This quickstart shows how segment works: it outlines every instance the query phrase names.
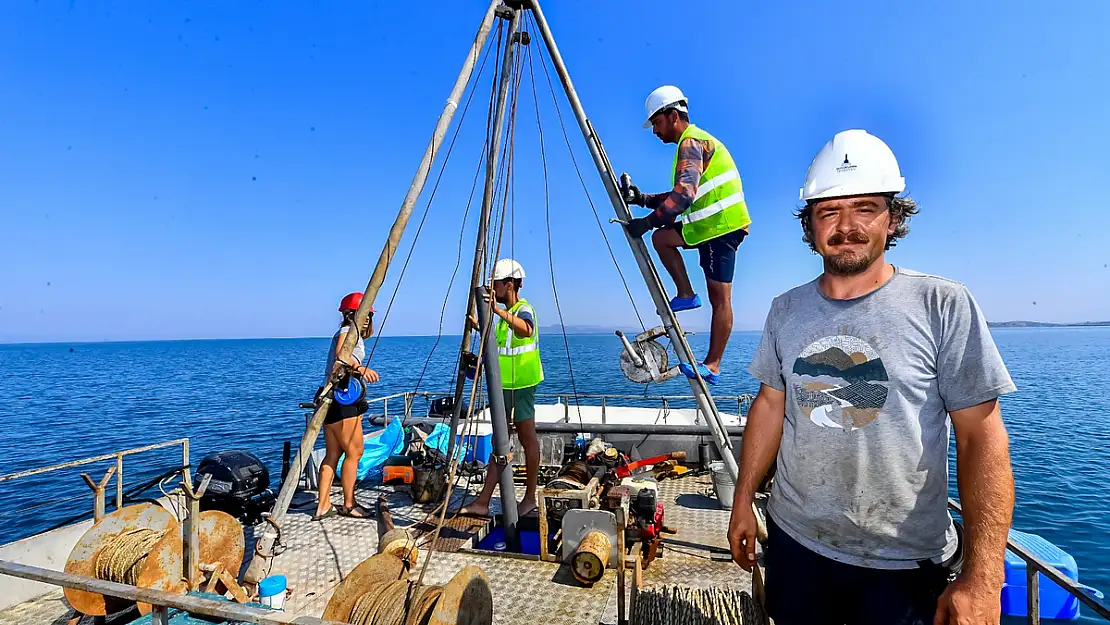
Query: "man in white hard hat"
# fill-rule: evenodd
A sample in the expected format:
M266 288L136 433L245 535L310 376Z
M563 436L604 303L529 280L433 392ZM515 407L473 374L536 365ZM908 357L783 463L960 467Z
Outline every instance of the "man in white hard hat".
M768 504L767 578L766 597L769 614L780 625L820 623L997 624L1000 618L999 596L1004 577L1004 553L1015 499L1007 433L1000 415L999 397L1015 390L980 309L964 284L890 265L884 254L909 233L908 220L919 211L915 202L901 195L906 185L891 149L881 140L860 129L838 133L814 158L799 196L805 203L798 213L805 243L823 258L824 272L816 279L775 298L749 372L762 384L748 415L728 537L734 560L747 569L755 559L754 491L773 462L777 469ZM958 483L965 524L962 539L947 510L949 428L955 431Z
M493 311L499 318L495 330L506 415L514 427L524 450L526 469L526 492L518 507L519 516L524 516L537 510L536 496L539 462L539 448L535 425L535 389L544 378L539 352L538 325L533 307L519 294L525 274L522 266L514 259L501 259L495 263L493 275L493 294L496 302L504 307L494 306ZM482 491L474 502L459 510L459 514L484 517L489 514L489 502L498 483L495 464L490 461ZM472 319L471 323L477 328L477 321ZM507 496L514 499L516 494L511 493Z
M647 127L661 140L678 146L673 169L673 189L667 193L643 194L633 185L624 190L626 202L654 209L648 216L631 220L625 227L632 236L639 237L653 228L652 241L660 259L675 283L678 294L669 303L674 312L701 307L701 299L693 290L681 253L682 249L698 249L712 310L710 344L705 360L693 367L681 362L680 367L686 376L694 379L699 373L710 385L718 382L723 354L732 330L733 317L731 297L737 249L747 234L751 223L738 170L729 152L721 142L703 130L690 123L686 97L676 86L663 86L652 92L646 100Z

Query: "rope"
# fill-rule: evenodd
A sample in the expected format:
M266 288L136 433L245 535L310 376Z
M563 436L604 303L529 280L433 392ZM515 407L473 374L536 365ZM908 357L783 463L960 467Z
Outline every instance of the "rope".
M639 312L636 303L610 243L607 237L598 212L590 194L584 178L577 164L561 112L545 58L541 53L540 60L544 71L562 132L572 163L592 211L600 233L631 303L635 314L643 330L647 329ZM532 25L538 30L533 17L529 15Z
M647 588L639 591L630 620L631 625L662 625L676 623L691 625L761 625L767 623L766 616L749 594L734 587L693 588L675 585L661 588Z
M353 625L403 625L407 615L404 609L408 591L408 583L405 579L372 584L368 590L357 599L348 622Z
M448 487L445 493L443 501L434 513L438 513L438 517L429 548L416 582L417 588L421 586L428 567L435 555L439 537L454 488L459 461L459 455L449 459ZM515 56L511 70L513 89L511 110L505 132L508 138L506 156L502 164L505 172L504 181L507 186L511 184L514 155L515 123L516 105L523 65ZM465 428L467 432L477 427L476 415L474 410L482 376L486 373L483 364L483 357L489 334L495 325L489 322L481 335L477 356L478 360L477 371L471 389ZM505 219L504 205L510 195L506 192L502 197L501 217L494 254L498 254L501 248ZM491 309L487 314L492 319L492 307L496 305L491 299L488 305ZM506 494L502 492L502 502Z
M139 574L146 559L156 543L165 535L167 531L158 531L147 528L137 528L117 535L110 539L100 552L95 563L95 574L98 579L131 585L137 584Z
M570 349L560 302L557 290L553 256L553 248L551 232L550 201L549 184L546 155L538 98L535 83L534 66L530 52L528 56L529 66L529 74L535 108L544 186L545 213L550 280L554 301L558 316L565 349L570 380L580 427L583 425L580 400L578 396Z

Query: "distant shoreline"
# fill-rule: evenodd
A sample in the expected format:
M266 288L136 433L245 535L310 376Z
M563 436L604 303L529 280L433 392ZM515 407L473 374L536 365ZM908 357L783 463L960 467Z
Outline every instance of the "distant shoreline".
M1075 327L1103 327L1110 326L1110 321L1094 321L1067 323L1056 323L1029 321L1015 321L993 322L988 321L988 327L995 328L1052 328Z
M0 347L49 345L57 346L143 343L227 341L288 340L328 340L329 336L304 336L302 337L224 337L220 338L206 337L184 338L90 340L18 341L10 342L0 341ZM1110 321L1081 322L1071 323L1056 323L1029 321L1016 321L992 322L988 321L988 326L993 329L1020 328L1057 328L1110 327ZM595 326L566 326L567 336L584 336L613 335L614 329ZM436 335L428 334L396 335L386 334L381 337L386 339L403 338L436 338ZM541 326L540 330L541 334L560 335L564 332L560 326ZM735 329L733 333L760 333L759 329ZM458 335L446 333L439 338L458 338ZM697 329L694 333L708 335L708 330ZM630 326L628 333L630 339L635 335Z

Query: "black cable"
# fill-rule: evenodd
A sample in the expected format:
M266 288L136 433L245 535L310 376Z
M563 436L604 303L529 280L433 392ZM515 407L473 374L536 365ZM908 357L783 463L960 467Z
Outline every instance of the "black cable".
M478 80L476 80L470 92L456 125L455 131L445 153L441 166L411 244L409 250L397 279L393 292L391 296L366 362L371 362L387 322L401 284L425 223L435 196L441 182L443 174L452 154L454 146L461 129L475 92ZM478 78L479 79L488 59L489 47L487 47L482 63ZM390 264L392 260L392 254L389 259Z
M480 154L467 203L464 210L460 232L456 262L443 300L436 339L424 362L413 390L414 394L418 390L432 358L442 338L447 306L452 289L461 265L462 252L464 240L465 226L474 198L477 182L486 159L486 152L488 151L493 101L497 83L495 70L495 77L487 111L487 126L486 137ZM461 366L461 352L457 357L456 367ZM500 27L498 33L497 47L500 51ZM480 70L478 79L475 83L475 91L482 74ZM481 66L485 67L485 59Z
M535 108L545 194L545 217L546 221L550 279L554 302L557 310L565 348L570 379L580 426L582 426L581 406L577 391L570 349L556 284L553 255L553 248L551 232L549 185L546 156L539 105L534 76L534 66L531 55L529 53L529 74Z
M541 53L541 66L544 70L549 88L555 107L559 122L570 156L573 165L596 221L600 232L631 303L635 314L643 330L647 329L639 312L634 298L617 260L614 252L605 232L598 212L590 194L584 178L577 164L555 92L551 78L544 57Z

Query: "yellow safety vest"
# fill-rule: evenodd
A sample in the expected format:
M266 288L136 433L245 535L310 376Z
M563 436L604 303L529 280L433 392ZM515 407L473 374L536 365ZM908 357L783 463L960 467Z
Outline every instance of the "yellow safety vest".
M710 142L714 149L713 155L701 176L694 202L678 217L682 224L682 235L687 244L693 246L743 228L751 223L738 170L730 154L723 144L703 130L691 124L680 136L679 145L688 137ZM678 152L676 151L673 177L676 184L678 173Z
M540 359L538 339L538 320L534 309L523 299L519 299L517 303L508 310L509 314L515 314L523 309L531 313L533 325L532 335L524 338L518 337L505 320L501 319L496 327L496 336L503 389L510 390L528 388L538 385L544 378Z

